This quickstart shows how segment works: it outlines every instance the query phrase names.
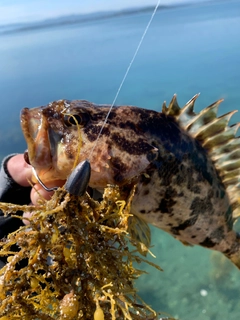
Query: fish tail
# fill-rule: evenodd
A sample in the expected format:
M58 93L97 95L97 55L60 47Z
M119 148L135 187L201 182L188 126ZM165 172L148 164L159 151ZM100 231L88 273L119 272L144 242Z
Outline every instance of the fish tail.
M224 255L239 269L240 269L240 233L235 234L237 235L237 243L235 244L235 248L234 252L232 252Z

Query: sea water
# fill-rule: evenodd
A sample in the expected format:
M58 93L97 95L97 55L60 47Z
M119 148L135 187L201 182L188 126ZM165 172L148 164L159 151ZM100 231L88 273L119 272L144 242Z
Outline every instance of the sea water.
M120 83L151 15L151 11L121 15L107 19L91 20L80 23L34 28L16 29L10 32L1 32L0 37L0 157L15 152L22 152L27 148L20 129L19 116L21 108L40 106L57 99L85 99L97 103L112 103ZM240 2L231 0L185 6L171 7L159 10L154 19L117 100L116 104L132 105L160 111L163 100L169 102L175 92L178 96L178 100L181 106L197 93L201 93L195 106L198 111L220 98L226 99L220 106L220 114L236 109L240 109L240 43L239 39L240 29ZM187 247L160 230L152 227L152 251L157 257L152 260L163 268L165 272L160 272L146 265L141 265L150 273L141 277L137 284L140 296L156 310L164 312L183 320L210 320L223 319L234 320L240 318L240 272L220 254L198 247ZM234 122L240 121L240 114L234 116Z

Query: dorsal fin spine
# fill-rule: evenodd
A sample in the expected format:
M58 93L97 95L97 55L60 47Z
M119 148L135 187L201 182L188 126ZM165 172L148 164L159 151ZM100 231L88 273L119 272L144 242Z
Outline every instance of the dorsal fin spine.
M236 137L236 136L240 123L229 126L230 119L237 110L232 111L218 117L217 113L219 105L224 99L221 99L208 106L199 113L194 113L194 104L199 95L199 93L189 100L183 108L180 108L177 102L176 94L172 99L168 107L165 102L163 105L162 112L167 115L174 117L181 127L188 132L194 139L198 140L201 144L208 152L209 156L213 162L225 187L229 197L232 208L233 217L236 218L240 216L240 137Z

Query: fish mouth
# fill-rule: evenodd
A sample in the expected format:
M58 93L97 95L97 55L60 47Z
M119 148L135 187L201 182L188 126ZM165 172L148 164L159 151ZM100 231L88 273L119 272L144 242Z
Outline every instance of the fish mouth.
M26 149L23 155L24 157L25 162L30 165L31 165L29 159L28 150Z
M40 169L44 168L45 169L51 167L52 159L50 143L48 133L48 128L49 126L47 118L43 112L39 112L39 110L24 108L21 112L21 125L24 136L27 143L28 150L25 156L29 164L31 164L35 168Z

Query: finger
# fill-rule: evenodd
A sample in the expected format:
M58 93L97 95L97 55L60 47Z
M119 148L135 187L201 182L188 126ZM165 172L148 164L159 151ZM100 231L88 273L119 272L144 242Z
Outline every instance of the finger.
M15 182L22 186L28 186L30 185L29 181L31 181L32 173L32 167L28 164L25 162L23 154L19 154L10 158L7 163L7 168L9 172L9 173Z
M28 225L30 223L29 220L31 218L32 214L32 212L24 212L23 214L23 218L27 218L22 220L25 225Z
M33 204L34 205L38 205L39 203L39 199L43 199L48 200L50 199L54 192L55 191L48 192L50 191L46 191L38 182L37 184L35 184L31 191L30 197ZM54 181L47 183L47 187L49 188L56 187L60 187L64 185L65 181L61 180L58 180Z

